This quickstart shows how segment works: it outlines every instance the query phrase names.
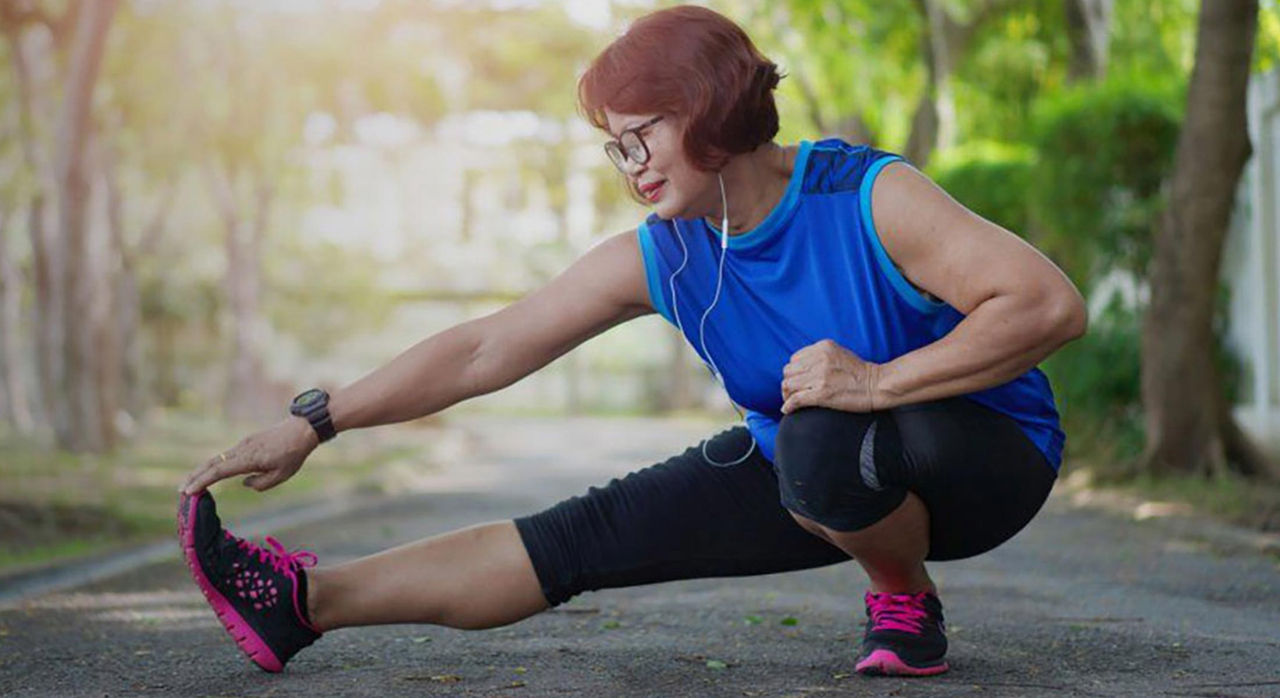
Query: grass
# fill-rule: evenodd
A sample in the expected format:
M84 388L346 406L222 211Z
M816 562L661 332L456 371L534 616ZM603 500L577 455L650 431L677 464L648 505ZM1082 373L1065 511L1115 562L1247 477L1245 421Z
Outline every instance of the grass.
M195 466L233 445L250 432L198 413L169 412L156 414L131 442L110 455L66 454L39 440L0 434L0 575L110 548L158 538L172 534L178 486ZM359 489L389 490L393 485L383 476L386 468L424 470L432 467L433 429L409 426L346 434L313 453L301 471L285 484L262 494L241 486L235 479L214 486L221 512L233 519L303 501L340 496Z
M1280 486L1234 476L1207 478L1196 476L1160 476L1140 475L1119 488L1147 498L1185 503L1200 512L1237 525L1263 531L1280 531Z

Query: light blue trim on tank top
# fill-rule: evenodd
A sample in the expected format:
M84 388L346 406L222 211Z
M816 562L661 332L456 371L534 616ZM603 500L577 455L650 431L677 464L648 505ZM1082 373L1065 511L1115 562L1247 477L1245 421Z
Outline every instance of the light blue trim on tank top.
M871 208L872 190L875 179L883 168L890 163L903 161L901 157L884 157L873 163L864 174L860 187L859 196L863 226L872 244L876 258L883 272L899 295L914 308L923 313L932 314L947 306L944 302L931 301L919 293L905 278L895 265L884 248L874 224Z
M802 191L809 156L813 146L813 142L801 140L799 144L788 186L781 200L760 224L751 230L742 234L728 236L728 249L746 249L758 245L766 240L784 224L797 205ZM717 238L721 234L718 226L704 222ZM734 210L735 204L730 191L728 201L730 211Z
M637 229L638 243L642 253L646 274L646 281L652 307L674 325L675 321L665 301L663 293L654 243L647 222L641 222Z

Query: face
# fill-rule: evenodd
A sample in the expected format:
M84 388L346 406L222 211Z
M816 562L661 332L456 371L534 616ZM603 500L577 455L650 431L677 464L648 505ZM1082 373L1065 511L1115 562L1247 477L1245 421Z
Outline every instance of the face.
M715 174L697 170L686 158L680 143L681 137L680 122L670 114L661 120L642 129L639 133L649 151L649 161L641 165L629 160L625 164L625 173L654 208L655 213L662 218L690 218L708 215L707 200L708 185L716 183ZM655 117L657 113L639 114L624 114L605 109L610 133L616 138L623 130L644 124Z

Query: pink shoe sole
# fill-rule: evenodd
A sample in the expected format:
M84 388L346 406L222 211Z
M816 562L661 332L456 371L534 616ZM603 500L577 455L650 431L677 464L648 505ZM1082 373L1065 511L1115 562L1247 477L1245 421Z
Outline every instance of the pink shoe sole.
M190 523L195 514L197 503L200 495L190 496L184 494L181 498L179 509L179 536L184 558L193 578L225 629L248 658L263 670L274 673L282 671L283 665L266 644L217 589L208 580L197 558L194 546L194 530Z
M948 671L949 667L945 661L935 666L925 667L913 667L905 663L891 650L883 649L876 649L868 657L857 664L855 669L858 673L881 676L931 676L940 674Z

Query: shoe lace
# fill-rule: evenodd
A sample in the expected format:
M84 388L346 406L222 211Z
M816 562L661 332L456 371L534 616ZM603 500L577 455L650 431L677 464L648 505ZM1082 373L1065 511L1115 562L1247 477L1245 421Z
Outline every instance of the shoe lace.
M226 531L227 538L235 541L240 549L248 556L257 556L259 563L268 564L278 573L292 572L304 567L314 567L318 561L315 554L307 550L297 550L290 552L286 550L285 546L272 536L264 536L264 541L269 545L270 549L262 547L250 540L238 538Z
M928 618L928 612L923 603L924 594L880 594L868 593L866 601L872 624L873 630L896 630L920 635L923 628L923 624Z

